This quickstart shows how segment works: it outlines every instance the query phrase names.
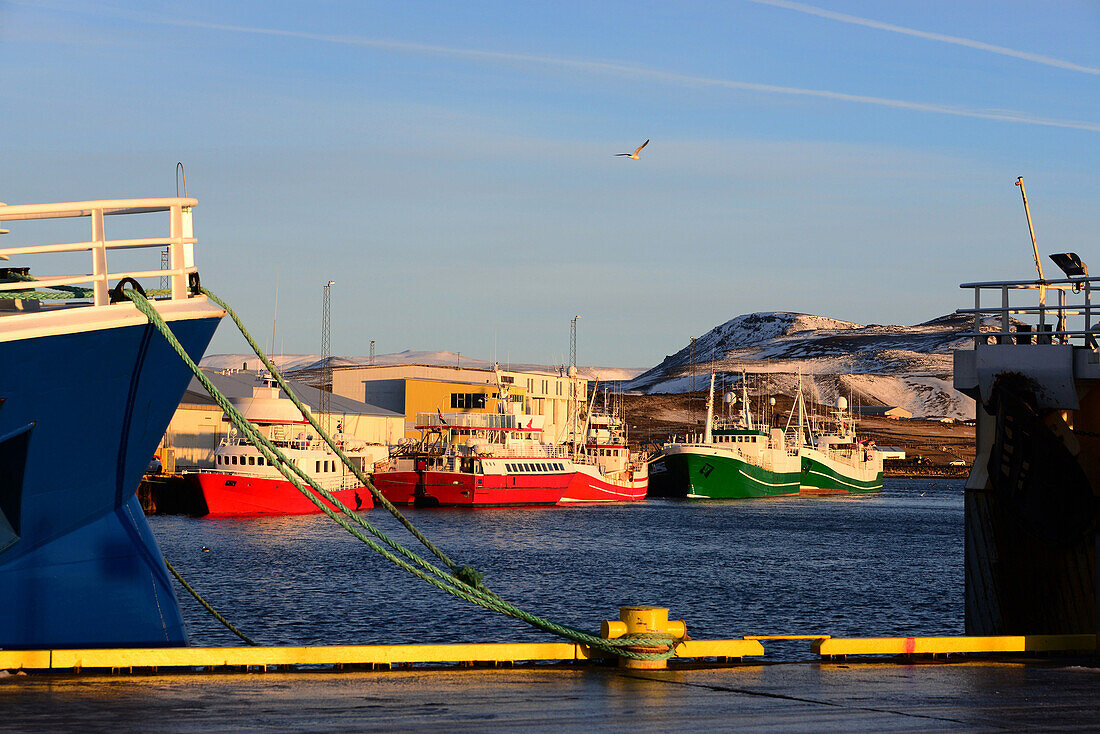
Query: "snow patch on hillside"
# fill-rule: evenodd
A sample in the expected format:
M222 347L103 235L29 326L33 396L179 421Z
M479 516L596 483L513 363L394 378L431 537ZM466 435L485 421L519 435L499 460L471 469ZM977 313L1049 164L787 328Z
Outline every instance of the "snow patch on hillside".
M625 385L626 389L645 393L682 392L707 389L711 369L731 377L739 373L767 374L767 388L775 394L794 394L801 371L804 392L815 402L834 405L839 396L854 395L864 404L899 406L912 412L915 417L944 415L960 418L974 417L974 401L952 389L953 350L970 347L971 317L950 314L913 326L872 324L864 325L815 315L786 312L767 312L741 315L719 325Z

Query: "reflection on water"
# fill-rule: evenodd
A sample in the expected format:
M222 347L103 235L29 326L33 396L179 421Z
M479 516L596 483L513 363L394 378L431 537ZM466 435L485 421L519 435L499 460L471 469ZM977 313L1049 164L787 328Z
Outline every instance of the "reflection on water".
M963 633L963 524L962 481L888 479L883 494L848 498L786 498L699 503L652 500L634 505L486 510L407 510L408 517L455 560L478 567L493 590L524 609L595 632L601 619L616 618L619 605L650 604L670 607L672 618L684 618L693 638L726 638L752 634L817 633L850 636L957 634ZM153 517L149 521L167 559L221 612L261 644L361 644L540 640L548 637L524 624L457 600L387 563L323 515L244 520ZM231 645L239 642L177 587L192 645ZM373 510L365 517L408 546L418 545L385 511ZM794 657L805 657L806 643L800 643Z

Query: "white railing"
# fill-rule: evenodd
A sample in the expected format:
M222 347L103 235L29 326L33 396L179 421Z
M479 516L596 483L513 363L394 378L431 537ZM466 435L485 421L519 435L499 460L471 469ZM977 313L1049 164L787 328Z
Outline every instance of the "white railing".
M87 251L91 253L91 273L38 277L33 281L0 283L0 291L18 291L36 288L88 285L92 291L94 306L108 305L110 284L124 278L169 277L172 300L188 298L189 275L196 272L193 253L192 208L198 203L194 198L171 198L124 199L29 205L0 205L0 225L11 221L89 217L91 221L91 237L89 241L0 248L0 256L6 256ZM106 236L104 218L110 215L139 214L152 212L169 212L169 235L165 237L109 240ZM117 272L109 272L107 250L154 248L169 247L169 269Z
M1000 344L1066 344L1077 343L1096 348L1100 324L1093 324L1094 316L1100 315L1091 303L1092 284L1100 278L1084 278L1038 281L1009 281L964 283L959 287L974 290L974 309L957 309L959 314L971 314L975 317L973 334L975 346L987 344L990 337ZM999 302L996 306L981 303L983 291L999 294ZM990 322L994 327L983 330L983 325Z
M567 447L559 445L541 444L534 442L530 442L526 446L522 444L514 445L489 444L481 447L484 451L483 455L489 458L521 458L533 460L548 458L558 458L567 459L572 457L572 451Z
M523 414L523 415L492 413L451 413L440 415L436 413L417 413L415 425L418 427L448 429L460 428L481 429L530 430L541 430L541 417ZM531 423L532 428L528 429L527 423Z

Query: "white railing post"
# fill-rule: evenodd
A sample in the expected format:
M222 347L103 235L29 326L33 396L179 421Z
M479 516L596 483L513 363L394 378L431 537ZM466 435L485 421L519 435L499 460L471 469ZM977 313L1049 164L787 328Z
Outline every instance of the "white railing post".
M181 271L188 267L188 263L193 261L193 246L182 244L179 240L192 236L192 220L190 208L185 211L179 204L170 207L170 236L173 242L169 245L171 268L175 273L171 276L171 298L174 300L187 298L187 275Z
M975 332L975 349L981 344L981 314L980 309L981 295L981 288L979 286L974 288L975 312L974 316L975 324L974 330Z
M91 215L92 232L91 237L92 242L93 300L95 306L107 305L109 301L107 276L108 272L107 267L103 208L92 210Z
M1093 346L1091 311L1091 280L1086 278L1084 282L1084 318L1085 322L1084 326L1085 338L1085 345L1091 347Z

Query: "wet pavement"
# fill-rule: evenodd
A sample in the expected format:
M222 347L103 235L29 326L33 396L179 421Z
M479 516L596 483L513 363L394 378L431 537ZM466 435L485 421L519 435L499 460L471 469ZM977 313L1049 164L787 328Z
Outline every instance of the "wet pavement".
M307 731L724 731L744 729L770 731L874 730L879 731L972 731L1027 730L1094 731L1100 728L1100 666L1094 658L1073 660L888 663L770 663L721 668L644 671L542 665L509 669L414 669L373 672L235 673L107 676L6 675L0 678L0 731L137 731L191 732L268 730Z

